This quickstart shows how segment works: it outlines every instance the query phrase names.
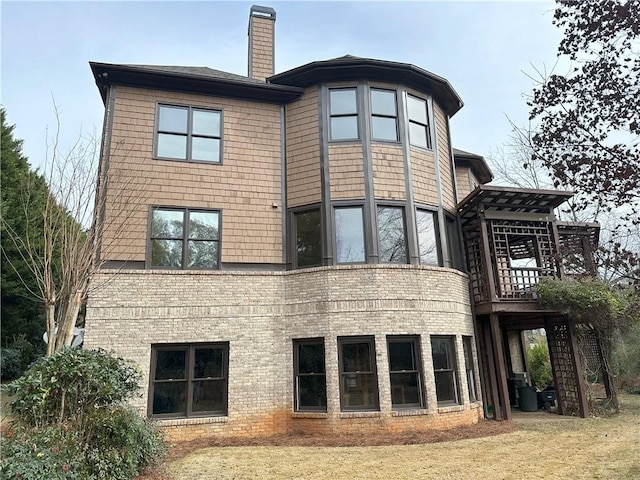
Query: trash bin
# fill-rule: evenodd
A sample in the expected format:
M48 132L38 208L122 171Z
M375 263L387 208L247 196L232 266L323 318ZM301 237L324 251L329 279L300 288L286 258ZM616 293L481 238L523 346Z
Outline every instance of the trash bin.
M518 387L519 401L519 406L521 411L529 412L533 412L537 411L538 407L537 402L537 396L535 388L528 386Z

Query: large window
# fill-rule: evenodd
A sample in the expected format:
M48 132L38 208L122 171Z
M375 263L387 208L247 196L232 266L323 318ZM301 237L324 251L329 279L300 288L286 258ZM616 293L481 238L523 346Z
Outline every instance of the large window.
M227 415L228 365L229 343L218 343L216 344L201 344L166 346L152 346L151 387L149 397L149 410L152 416L177 417Z
M404 215L404 209L401 207L379 206L377 210L378 216L378 228L379 250L380 262L395 263L407 263L408 259L407 250L406 233Z
M307 339L305 340L294 340L294 361L295 383L295 411L326 411L327 402L326 397L325 349L323 339Z
M416 146L431 149L431 138L429 124L428 104L425 100L409 95L408 96L408 104L409 132L410 144Z
M150 242L150 265L155 268L200 269L215 269L219 267L219 238L220 212L215 211L188 209L154 208L151 215Z
M348 89L333 89L329 90L330 104L330 140L354 140L359 138L358 131L357 89L353 88Z
M424 407L422 383L421 363L418 337L388 337L388 351L392 404L394 408L407 408L416 407L420 408Z
M465 361L465 366L469 396L470 401L473 402L477 401L477 397L475 375L473 357L472 342L473 338L468 336L463 336L463 345Z
M437 224L435 212L420 209L416 209L416 219L418 242L420 259L420 263L426 265L440 265L440 257L437 238Z
M322 249L321 220L320 209L315 209L307 211L294 213L295 239L295 260L294 267L300 268L318 266L322 264Z
M451 267L460 270L464 270L464 263L461 249L462 247L458 230L458 224L456 218L446 215L446 232L451 265Z
M373 140L398 141L397 119L396 92L387 90L371 89L371 135Z
M456 370L455 347L455 337L446 337L432 336L431 342L435 381L436 385L436 392L438 404L459 404L459 397L458 381Z
M373 337L338 337L341 405L343 410L377 410L379 406L376 369L375 346Z
M156 148L155 152L156 158L220 163L221 159L222 121L222 112L217 110L210 110L192 107L163 105L158 105L157 116Z
M365 247L364 236L363 213L362 207L337 207L335 209L336 255L337 263L352 263L365 262Z

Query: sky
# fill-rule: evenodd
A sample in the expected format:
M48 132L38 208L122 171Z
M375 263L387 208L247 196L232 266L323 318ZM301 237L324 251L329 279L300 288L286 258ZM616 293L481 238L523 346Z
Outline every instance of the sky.
M454 147L484 155L509 141L510 120L521 126L529 123L525 95L531 94L536 70L552 69L562 32L552 25L554 3L546 0L525 1L321 2L274 2L263 0L252 2L183 1L91 2L1 1L1 43L0 104L6 109L8 123L17 125L13 135L24 141L23 151L35 167L42 165L57 128L56 108L61 127L59 145L64 153L81 137L101 134L104 107L89 67L89 61L124 64L205 66L243 75L247 75L247 26L250 6L255 3L276 9L275 73L313 61L348 55L411 63L447 79L466 104L450 121Z

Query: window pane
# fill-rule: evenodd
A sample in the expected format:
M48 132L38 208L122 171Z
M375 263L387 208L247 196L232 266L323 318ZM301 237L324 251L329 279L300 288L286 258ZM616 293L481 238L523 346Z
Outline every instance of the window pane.
M164 106L159 106L159 118L158 127L160 131L164 131L187 134L187 126L188 110L187 108Z
M355 208L339 208L335 210L336 238L336 257L338 263L361 262L365 262L364 238L362 208L359 207Z
M194 378L220 378L224 376L223 372L224 366L224 350L221 348L195 348L194 374Z
M154 387L153 404L153 414L163 414L180 413L186 416L187 381L183 382L155 383Z
M438 402L457 402L454 373L453 371L436 371L435 373L436 393Z
M388 347L389 349L389 357L390 371L418 370L417 368L413 341L399 342L394 341L389 343Z
M356 97L356 89L348 89L346 90L330 90L330 111L331 115L352 114L357 114Z
M461 246L458 233L457 221L454 218L446 217L446 230L449 252L451 259L451 264L452 268L460 269L464 269L461 250Z
M184 212L181 210L165 210L157 209L153 211L151 230L151 236L155 238L183 238L183 228Z
M189 238L191 239L214 240L218 239L219 212L197 211L191 211L189 214Z
M159 133L158 135L157 156L165 158L186 159L187 157L186 151L187 137L182 135L178 135Z
M447 338L434 338L431 340L434 370L449 369L453 369L452 354L453 347L452 340Z
M326 377L322 375L302 376L298 377L297 391L298 395L298 409L309 408L326 408Z
M155 380L186 379L186 364L187 350L158 350L156 354L156 365Z
M342 354L343 372L369 372L373 370L373 359L371 353L371 345L368 341L361 343L348 343L342 345Z
M346 116L344 117L335 117L331 118L331 139L333 140L358 139L357 116Z
M372 122L372 137L374 140L378 140L397 141L397 137L396 118L378 117L373 116L371 120Z
M192 151L191 156L192 160L207 161L219 163L220 159L220 140L216 139L197 137L192 137Z
M182 252L183 242L180 240L152 240L151 262L151 266L177 267L182 267Z
M403 209L396 207L378 207L378 229L380 262L407 263L407 257Z
M376 389L376 375L372 373L363 374L350 373L342 375L343 399L343 407L374 408L377 406Z
M192 110L192 133L196 135L202 135L220 137L220 112L216 112L199 110Z
M422 406L422 397L420 389L419 377L419 373L393 373L390 375L391 383L392 405L404 405L409 404Z
M429 148L427 140L427 129L422 125L410 122L409 127L410 142L412 146L413 145L425 148Z
M320 210L313 210L313 211L295 214L296 242L296 265L299 267L307 267L321 265L322 261L321 217Z
M416 98L417 97L408 96L408 116L410 120L421 123L424 125L428 124L427 117L427 106L426 101Z
M190 268L213 268L217 266L218 262L218 241L197 241L191 240L188 242L187 265Z
M316 343L312 344L298 344L298 373L302 374L317 373L325 373L324 345L321 343Z
M226 380L202 380L202 381L193 381L193 399L191 410L194 412L211 412L224 413L225 384Z
M417 210L416 215L417 230L419 246L420 264L439 265L439 254L437 246L437 242L435 224L435 213L423 210Z
M371 89L371 102L372 114L379 115L396 116L396 99L395 92L391 91L377 90Z

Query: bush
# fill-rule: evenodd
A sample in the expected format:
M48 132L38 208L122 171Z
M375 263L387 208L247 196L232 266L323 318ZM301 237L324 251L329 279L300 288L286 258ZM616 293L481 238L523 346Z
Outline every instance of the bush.
M24 376L8 385L7 391L13 398L9 403L14 419L14 425L3 437L2 447L1 478L55 479L60 478L105 479L124 480L132 478L164 454L165 448L159 432L153 425L123 403L137 392L140 373L121 359L113 357L102 351L67 349L51 357L39 359Z
M545 340L541 340L527 349L527 354L531 379L533 385L540 391L553 384L553 377L547 343Z
M3 348L0 348L0 379L4 381L16 379L26 371L34 360L43 354L42 348L38 348L31 343L24 335L20 335L13 338L14 339Z

